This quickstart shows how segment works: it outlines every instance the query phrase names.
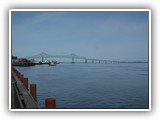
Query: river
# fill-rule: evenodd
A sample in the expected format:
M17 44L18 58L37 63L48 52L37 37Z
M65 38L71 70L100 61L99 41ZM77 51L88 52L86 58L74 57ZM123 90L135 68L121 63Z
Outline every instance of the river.
M122 63L118 64L86 63L88 64L82 63L77 63L73 64L69 63L61 63L54 66L43 65L39 65L28 67L16 67L23 75L29 79L29 83L37 83L37 102L40 108L44 108L45 104L45 99L51 97L56 98L57 102L57 108L78 109L102 109L100 108L107 109L147 109L149 106L149 95L148 91L149 91L148 63Z

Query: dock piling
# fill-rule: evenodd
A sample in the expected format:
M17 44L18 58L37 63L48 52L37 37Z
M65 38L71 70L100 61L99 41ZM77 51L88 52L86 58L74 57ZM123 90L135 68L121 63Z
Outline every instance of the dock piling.
M24 75L22 74L20 74L20 79L23 83L23 79Z
M47 98L45 101L45 108L48 109L55 109L56 107L56 99L52 98Z
M22 108L38 108L38 106L36 102L37 102L37 92L36 90L37 88L35 83L30 84L30 96L28 90L29 89L28 86L28 78L24 77L25 76L18 71L18 70L13 67L12 70L12 78L13 76L12 80L14 84L12 84L12 86L14 89L14 90L13 94L15 98L19 98L22 97L19 93L24 93L23 95L23 101L20 99L18 99L18 103L15 104L23 104L23 105L19 107ZM48 109L55 109L56 107L56 99L52 98L49 98L45 100L45 108ZM14 101L12 101L12 104L13 108L16 108Z
M37 102L36 89L36 84L30 84L30 93L31 95L35 100Z
M28 78L23 78L23 83L27 90L28 90Z

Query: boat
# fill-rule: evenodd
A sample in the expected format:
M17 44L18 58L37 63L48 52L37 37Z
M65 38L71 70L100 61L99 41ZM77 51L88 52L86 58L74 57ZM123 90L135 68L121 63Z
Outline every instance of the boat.
M56 63L52 62L49 62L49 66L56 66Z

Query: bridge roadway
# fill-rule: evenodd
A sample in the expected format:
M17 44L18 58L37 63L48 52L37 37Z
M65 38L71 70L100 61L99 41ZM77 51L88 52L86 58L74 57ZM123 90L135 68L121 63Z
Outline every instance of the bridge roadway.
M75 59L79 59L84 60L84 63L88 63L90 60L93 64L94 62L103 63L119 63L119 61L106 60L98 59L94 59L83 57L77 55L72 53L73 54L65 55L50 55L46 53L42 52L42 53L32 56L27 56L26 58L34 59L37 58L41 58L42 59L42 63L43 62L45 58L71 58L71 63L75 63Z

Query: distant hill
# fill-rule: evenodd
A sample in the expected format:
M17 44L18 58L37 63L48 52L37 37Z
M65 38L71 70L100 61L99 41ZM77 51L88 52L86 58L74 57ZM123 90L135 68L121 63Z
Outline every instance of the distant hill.
M146 61L122 61L119 63L149 63Z

